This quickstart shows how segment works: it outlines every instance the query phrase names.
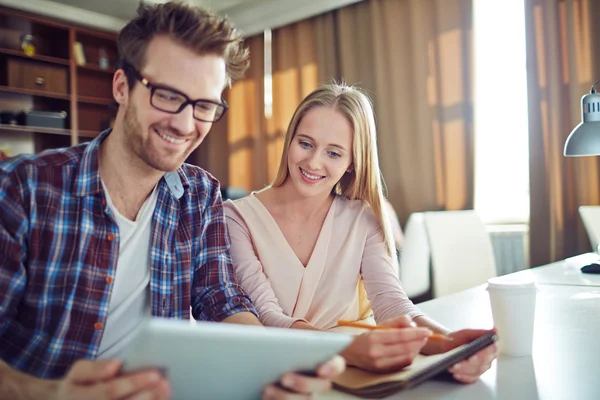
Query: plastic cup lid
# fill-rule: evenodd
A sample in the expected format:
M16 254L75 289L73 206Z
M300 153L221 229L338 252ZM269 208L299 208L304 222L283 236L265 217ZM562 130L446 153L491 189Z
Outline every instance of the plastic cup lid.
M487 290L502 290L523 292L536 291L536 286L535 281L531 278L519 278L513 277L506 276L502 277L498 277L492 278L488 280L488 285Z

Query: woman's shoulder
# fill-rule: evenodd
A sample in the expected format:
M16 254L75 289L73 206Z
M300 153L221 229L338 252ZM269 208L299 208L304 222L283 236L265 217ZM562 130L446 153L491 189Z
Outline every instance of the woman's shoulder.
M376 216L367 201L358 199L352 200L340 195L336 195L336 215L340 218L344 218L358 220L366 225L375 227L379 225Z
M244 219L244 215L247 215L252 212L252 202L256 200L253 194L249 194L249 195L242 198L237 199L233 200L229 199L223 202L223 207L224 213L227 218L235 219L236 220L240 219Z

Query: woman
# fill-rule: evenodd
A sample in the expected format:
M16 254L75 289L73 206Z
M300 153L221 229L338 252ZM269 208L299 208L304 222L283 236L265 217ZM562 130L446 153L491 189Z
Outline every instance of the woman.
M231 241L231 256L238 279L253 300L263 323L268 326L328 330L336 327L338 319L357 320L368 317L370 309L364 288L373 307L375 321L402 329L370 332L359 336L343 354L349 364L376 371L394 370L409 365L418 352L430 354L443 352L473 339L486 331L465 330L452 333L425 316L406 296L399 281L394 241L384 207L384 198L377 154L375 123L371 104L367 96L356 88L340 85L328 85L316 90L303 100L293 116L285 137L283 153L277 176L271 186L264 190L233 202L225 202L225 209ZM487 369L498 352L495 345L450 370L458 381L473 382ZM453 341L427 341L431 331L449 335Z

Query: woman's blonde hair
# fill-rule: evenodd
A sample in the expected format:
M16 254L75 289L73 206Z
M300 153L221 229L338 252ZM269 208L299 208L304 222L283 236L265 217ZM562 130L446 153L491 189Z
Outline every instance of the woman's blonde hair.
M346 173L333 189L334 193L341 195L351 200L363 200L370 206L380 224L389 255L396 261L396 251L390 224L384 209L384 185L379 166L377 150L375 118L371 101L367 94L359 88L342 84L329 84L321 87L309 94L300 104L293 115L285 136L282 156L277 174L271 186L274 187L281 186L289 176L288 163L288 155L290 147L298 126L304 115L310 110L317 107L331 107L343 114L349 121L353 130L353 161L350 172Z

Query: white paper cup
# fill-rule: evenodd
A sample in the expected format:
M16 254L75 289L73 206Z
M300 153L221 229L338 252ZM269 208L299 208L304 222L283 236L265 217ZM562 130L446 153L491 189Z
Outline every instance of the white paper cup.
M524 356L532 354L532 350L537 289L533 279L517 280L506 277L496 277L488 280L488 288L494 324L498 332L498 346L500 354L512 356Z

